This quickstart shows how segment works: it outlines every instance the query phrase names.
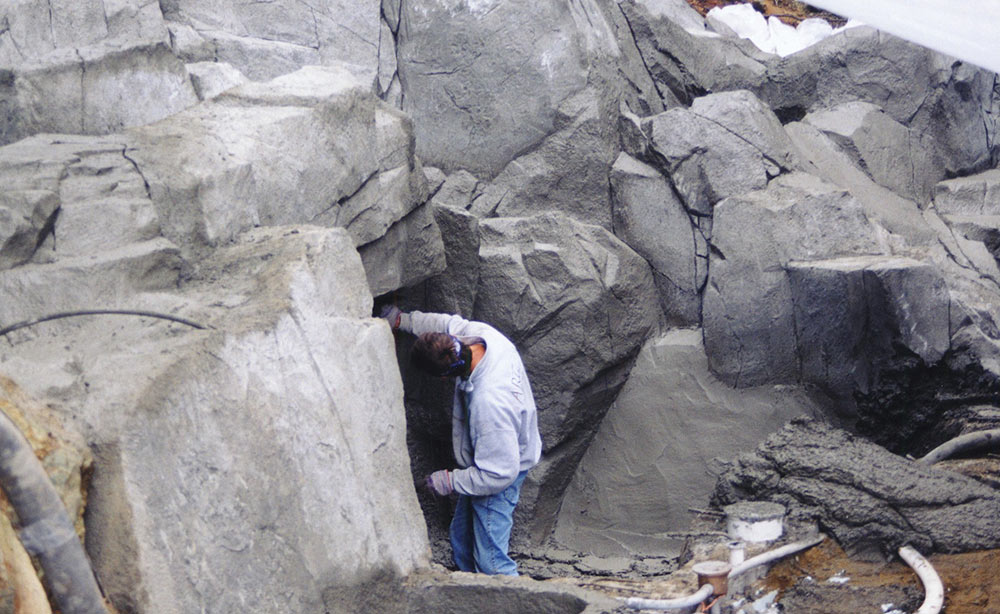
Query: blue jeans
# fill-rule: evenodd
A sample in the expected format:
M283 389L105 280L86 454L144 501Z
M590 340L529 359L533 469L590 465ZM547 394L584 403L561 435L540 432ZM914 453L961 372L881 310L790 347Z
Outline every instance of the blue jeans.
M515 562L508 556L508 548L513 522L513 512L519 499L520 490L527 471L520 473L514 482L500 493L484 496L474 496L460 495L450 527L450 538L453 551L453 560L461 571L474 572L489 574L518 575Z

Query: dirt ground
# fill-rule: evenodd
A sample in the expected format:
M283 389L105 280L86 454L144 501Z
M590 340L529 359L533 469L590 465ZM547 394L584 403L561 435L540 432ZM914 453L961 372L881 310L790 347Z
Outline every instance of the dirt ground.
M902 561L880 564L851 561L833 540L826 540L823 544L777 564L763 582L764 590L779 590L779 602L789 611L798 614L853 614L866 611L875 612L884 604L891 603L904 611L914 611L923 602L923 589L915 573ZM952 555L931 555L928 559L941 578L946 590L944 613L949 614L983 614L1000 612L1000 549ZM867 605L857 603L857 595L872 599ZM842 584L828 582L830 578L850 578Z
M830 13L809 6L801 2L793 0L754 0L752 3L757 10L766 16L775 16L784 23L795 26L803 20L812 17L819 17L825 19L835 27L842 26L847 20ZM704 16L713 8L733 4L744 4L747 0L688 0L689 4Z

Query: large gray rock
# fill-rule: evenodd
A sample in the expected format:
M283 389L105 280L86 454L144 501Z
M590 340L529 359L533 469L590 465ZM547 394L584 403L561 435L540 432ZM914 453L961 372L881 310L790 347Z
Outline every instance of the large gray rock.
M804 414L814 415L823 411L822 404L800 389L787 386L766 386L737 390L718 380L709 371L699 329L677 329L649 341L640 353L626 383L579 466L561 506L554 538L565 548L607 556L630 554L663 554L679 548L679 541L665 539L660 533L688 531L691 518L690 508L705 508L715 484L708 476L735 453L749 450L791 418Z
M892 118L923 138L935 159L937 176L958 175L981 169L991 164L997 145L989 115L994 103L994 74L869 27L846 29L800 52L768 63L768 78L753 90L781 116L798 118L809 112L832 108L842 103L860 101L877 105Z
M543 539L554 516L560 493L601 420L625 380L635 354L660 321L659 302L648 264L618 239L600 227L577 223L564 215L552 213L526 218L498 218L481 221L480 271L474 318L494 325L512 339L522 354L539 410L539 424L546 456L542 466L534 471L526 489L524 514L533 515L530 531L534 538Z
M187 317L214 328L200 331L174 323L135 318L62 320L48 324L59 334L25 335L3 353L0 369L13 371L84 433L98 457L88 516L88 546L103 587L119 609L138 612L243 611L346 612L371 589L365 583L378 576L386 590L401 576L427 565L429 548L408 467L401 383L394 369L393 337L382 320L370 319L371 297L354 242L343 229L263 228L238 238L235 245L217 251L172 295L131 292L129 302ZM44 296L41 283L35 296L51 308L59 307L66 286L52 282ZM54 388L48 374L61 370L38 367L55 362L74 381ZM4 306L12 296L4 284Z
M375 296L418 284L444 271L447 265L445 248L440 229L435 218L435 211L432 205L426 204L419 207L391 226L382 237L357 248L367 273L370 290Z
M255 226L306 222L347 228L359 247L378 241L415 211L427 198L424 177L413 156L413 137L408 119L386 108L351 72L339 67L307 67L264 84L250 83L227 91L218 97L157 124L128 132L128 156L143 174L159 214L164 234L186 250L196 252L227 242L242 231ZM402 240L429 231L421 240L431 246L430 261L444 261L439 237L435 238L436 227L429 227L424 219L395 228ZM420 269L421 261L410 266L418 274L378 283L381 291L418 282L437 271ZM365 259L374 276L392 268L395 264L374 257ZM391 255L391 246L382 245L381 253ZM405 252L393 256L401 262Z
M403 86L405 110L413 116L417 132L418 153L423 160L448 172L463 168L477 175L494 177L519 154L534 147L560 126L559 106L586 87L592 57L618 54L614 36L597 3L591 0L572 5L556 0L476 3L462 6L436 0L424 0L402 3L399 29L398 68Z
M556 130L528 152L512 160L495 179L484 187L473 203L472 211L480 216L516 217L533 215L545 210L561 211L583 222L611 228L608 188L608 173L619 150L617 137L614 131L614 113L617 97L610 92L618 91L610 86L603 89L587 88L558 107Z
M727 199L716 206L713 230L713 257L703 303L703 319L706 349L711 367L723 381L738 387L767 383L794 382L800 376L792 296L785 268L792 261L885 253L876 228L867 218L860 203L849 194L815 177L800 173L793 173L772 181L766 189Z
M664 166L686 207L695 214L711 215L713 205L724 198L765 187L769 179L798 166L792 143L775 116L749 91L736 91L696 98L690 109L674 108L644 121L642 127L649 140L649 150Z
M669 324L692 325L700 322L701 305L700 294L707 271L707 241L695 224L665 177L656 169L622 152L611 171L613 232L650 263L660 296L661 305Z
M933 144L929 137L913 131L890 117L875 105L865 102L858 101L841 104L831 109L808 114L803 120L827 134L846 153L877 183L908 199L924 205L929 201L934 184L944 178L944 168L934 156Z
M196 34L189 33L184 45L177 51L188 61L222 61L230 63L253 80L266 81L308 65L351 64L368 87L374 86L378 73L380 51L391 53L391 49L380 50L380 3L376 0L341 0L321 4L282 0L260 3L249 2L235 3L224 0L169 0L161 3L164 17L174 24L192 29Z
M7 269L28 261L34 253L37 246L44 237L44 233L51 225L59 205L58 194L45 190L6 190L0 197L0 270Z
M33 58L4 71L0 84L0 102L7 110L0 118L0 144L6 144L30 135L46 132L89 134L108 134L128 127L149 124L196 104L197 99L184 65L163 41L114 44L98 44L72 49L59 49L41 58Z
M942 181L934 187L934 204L939 213L949 215L972 215L993 216L1000 215L1000 169L988 171L975 175Z
M830 533L850 554L891 556L900 545L909 544L922 551L955 552L994 548L1000 546L1000 535L996 530L996 515L1000 507L1000 498L995 489L969 478L944 470L917 464L863 439L817 421L799 419L771 437L753 453L741 455L719 479L715 494L716 503L729 504L741 500L772 500L788 506L793 516L817 518L822 530Z
M637 46L666 106L687 105L695 98L707 93L759 88L767 73L767 62L775 57L761 51L747 40L723 38L708 30L702 20L667 3L638 0L626 0L618 3L635 37Z
M833 138L806 122L793 122L785 126L787 133L809 166L810 172L830 182L847 191L861 203L867 216L894 236L893 241L919 247L935 246L939 240L939 234L929 226L917 203L904 197L877 183L859 166L857 158L845 152Z
M944 280L934 266L904 258L868 256L818 261L788 263L787 268L794 311L796 341L802 379L831 389L834 394L845 396L857 391L867 393L880 365L900 355L915 356L928 365L936 363L950 347L950 300Z
M0 8L0 19L4 24L4 34L0 39L0 68L11 68L59 49L78 48L108 40L120 42L137 41L166 41L167 33L159 5L141 0L121 0L112 3L99 0L57 0L50 2L28 1L5 2Z
M24 265L0 272L0 322L6 325L68 311L103 309L136 309L136 303L130 302L136 293L164 291L176 287L183 264L176 246L162 237L148 241L140 242L90 255L62 258L52 263Z

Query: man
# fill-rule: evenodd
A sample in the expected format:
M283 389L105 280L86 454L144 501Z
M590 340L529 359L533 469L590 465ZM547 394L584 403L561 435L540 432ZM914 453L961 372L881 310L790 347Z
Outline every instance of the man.
M535 402L520 356L511 341L491 326L452 315L415 312L405 313L390 305L382 313L394 331L401 329L418 336L411 352L411 362L422 371L432 376L457 377L453 402L452 441L458 469L437 471L427 477L427 485L437 495L460 494L449 532L454 561L460 570L494 574L517 575L516 563L507 555L514 510L527 471L538 463L542 451Z

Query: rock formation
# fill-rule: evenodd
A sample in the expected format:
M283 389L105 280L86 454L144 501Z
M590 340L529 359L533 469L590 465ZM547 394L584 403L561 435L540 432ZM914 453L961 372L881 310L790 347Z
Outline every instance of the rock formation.
M877 458L903 472L905 454L924 451L987 414L1000 381L1000 140L1000 80L997 75L868 28L850 29L783 59L713 29L681 0L481 1L406 0L260 3L25 0L0 4L0 371L52 411L95 455L87 512L87 548L106 593L119 611L164 613L198 611L433 611L442 596L401 580L447 560L448 503L415 489L426 471L448 466L448 388L419 376L404 362L408 339L393 337L373 307L392 301L407 309L453 312L494 324L519 345L536 393L545 450L518 507L515 548L555 546L597 556L669 555L677 544L657 535L687 529L687 508L705 506L722 462L753 448L797 414L835 422L845 430L800 421L725 474L717 501L759 496L794 502L859 551L912 537L926 550L994 546L995 492L968 480L949 497L930 492L946 480L936 468L907 478L930 499L902 494L889 477L843 478ZM774 475L792 475L811 440L841 452L835 475L816 467L775 486ZM867 509L880 518L866 533L851 506L825 494L870 489ZM544 594L555 610L579 612L586 606L577 596ZM496 588L464 578L446 590L488 593ZM523 602L515 582L501 591L512 604Z

